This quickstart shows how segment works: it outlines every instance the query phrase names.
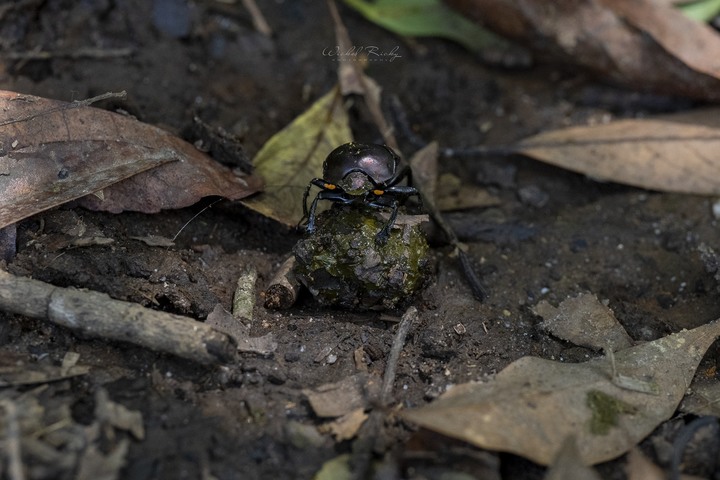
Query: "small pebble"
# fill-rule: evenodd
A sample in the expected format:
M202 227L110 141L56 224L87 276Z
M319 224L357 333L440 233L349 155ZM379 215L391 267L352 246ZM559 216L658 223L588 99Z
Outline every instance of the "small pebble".
M529 185L518 189L518 197L523 204L537 208L542 208L549 202L550 195L535 185Z
M712 204L712 213L714 218L716 219L720 219L720 199L719 199Z

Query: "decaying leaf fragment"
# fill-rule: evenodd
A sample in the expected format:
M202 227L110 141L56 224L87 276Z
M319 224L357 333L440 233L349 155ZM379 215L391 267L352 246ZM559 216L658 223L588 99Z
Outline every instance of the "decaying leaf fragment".
M572 127L540 133L521 141L517 147L518 152L550 164L586 175L599 180L615 182L654 190L707 195L720 195L720 157L716 154L720 149L720 109L713 108L686 113L643 119L621 120L602 125Z
M575 297L564 300L557 308L544 301L539 302L533 311L544 318L542 326L554 335L578 345L586 346L598 350L610 348L614 351L630 347L633 343L631 338L615 317L612 310L598 300L596 295L588 293L583 293Z
M90 208L115 212L134 210L150 213L165 208L178 208L192 204L203 196L218 195L233 199L244 197L258 190L260 181L252 176L239 177L210 159L191 145L163 130L140 122L132 118L95 108L6 91L0 91L0 221L0 228L42 211L93 193L82 202ZM153 170L139 180L132 177L169 162L174 164L159 173ZM131 177L131 183L120 182Z
M237 318L228 312L220 305L216 305L215 309L208 315L205 324L233 338L237 344L237 349L239 352L254 353L261 355L269 355L276 350L278 345L272 332L259 337L251 337L249 328L244 325L239 317Z
M303 216L302 203L303 192L312 178L321 176L323 163L328 154L339 145L352 141L348 118L339 91L335 88L318 100L307 110L286 127L268 140L252 161L257 172L264 179L266 186L265 191L256 197L242 201L246 206L264 215L290 226L296 226Z
M303 392L306 396L315 414L320 417L326 418L339 417L350 413L360 408L364 409L369 406L369 399L378 397L380 385L376 380L364 373L359 373L336 382L322 385L313 389L304 389Z
M457 386L428 406L401 412L403 417L424 427L487 449L512 452L544 465L551 464L568 435L575 435L582 460L589 465L612 459L628 451L675 411L682 398L704 353L720 334L720 319L695 329L678 333L615 353L615 365L619 374L655 384L658 388L658 395L621 388L612 383L612 369L605 357L578 364L568 364L532 357L525 357L515 361L488 383L470 383Z

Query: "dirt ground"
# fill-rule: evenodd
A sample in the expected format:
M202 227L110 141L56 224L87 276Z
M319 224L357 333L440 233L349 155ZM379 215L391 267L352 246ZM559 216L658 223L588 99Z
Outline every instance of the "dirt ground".
M490 159L446 159L441 168L487 189L500 200L496 206L450 214L490 295L484 303L475 302L449 247L433 241L438 276L414 303L421 312L399 360L394 399L404 407L424 405L452 385L489 377L524 355L567 361L583 361L599 354L554 338L540 329L531 308L543 298L554 304L583 291L605 299L635 341L647 341L720 318L720 304L714 278L704 270L697 247L702 243L718 249L717 221L712 214L712 198L660 193L603 183L519 157ZM82 338L49 323L0 312L0 362L59 363L67 351L78 352L89 374L46 385L43 399L68 405L76 422L86 425L92 420L97 389L105 388L113 401L143 413L145 440L132 440L121 479L311 478L327 460L352 450L354 443L312 433L319 422L301 391L356 374L353 352L363 345L369 374L381 376L398 323L383 313L327 310L305 297L289 311L266 311L258 300L251 327L252 335L274 334L279 346L271 357L245 355L237 365L207 367L126 344ZM129 100L104 107L124 109L143 121L183 133L190 128L194 114L241 137L249 159L272 136L335 84L337 63L322 52L337 45L324 1L261 2L260 6L275 34L270 39L257 32L241 4L205 1L96 1L47 0L18 2L0 16L1 52L54 51L47 59L15 58L1 62L0 88L62 100L82 99L108 91L127 90ZM91 289L143 305L204 320L218 303L229 308L238 275L250 265L258 270L258 296L301 234L251 212L238 203L208 199L190 208L153 215L95 213L69 205L22 221L18 227L18 254L7 266L10 272L58 285ZM586 101L588 89L604 86L580 73L547 66L511 71L489 67L459 46L440 40L405 41L371 24L343 5L339 7L354 42L399 53L395 60L371 62L367 72L390 94L398 95L417 133L444 146L505 145L547 128L648 114L648 109L626 109ZM464 472L470 478L541 479L545 469L513 455L487 452L431 435L419 435L413 426L391 418L382 430L384 448L374 453L392 467L388 478L440 479ZM76 224L115 240L113 245L58 250L54 240ZM31 469L29 478L72 478L72 471L51 464ZM153 234L172 238L182 229L173 248L151 247L128 237ZM598 466L603 478L624 478L621 460ZM381 141L362 121L355 138L367 142ZM712 348L704 360L704 367L717 365L718 351ZM642 444L647 454L656 459L649 441ZM72 54L93 47L94 54Z

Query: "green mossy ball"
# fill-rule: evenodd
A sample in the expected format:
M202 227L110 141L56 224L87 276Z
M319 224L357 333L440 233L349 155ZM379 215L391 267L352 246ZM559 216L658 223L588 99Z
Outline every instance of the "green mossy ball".
M316 231L297 243L293 249L296 259L295 274L300 281L322 305L346 308L379 310L400 308L408 304L412 299L427 283L433 270L429 247L416 219L425 217L406 217L412 221L399 220L394 227L387 242L383 245L376 245L375 238L386 221L373 211L344 207L335 207L318 215Z

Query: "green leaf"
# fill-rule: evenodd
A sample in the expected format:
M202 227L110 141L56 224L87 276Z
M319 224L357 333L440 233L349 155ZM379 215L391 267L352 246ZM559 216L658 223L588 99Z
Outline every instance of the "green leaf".
M501 39L467 19L444 4L439 0L379 0L375 1L361 0L344 0L346 4L355 9L372 22L402 36L414 36L437 37L445 38L457 42L472 51L477 51L493 43L502 43Z
M328 154L339 145L352 141L348 118L338 88L334 88L282 130L269 139L253 159L256 174L264 178L266 190L258 196L242 201L246 206L266 216L291 226L297 225L302 218L303 212L302 206L303 192L313 178L321 176L323 162Z
M699 21L706 22L711 20L720 13L720 0L700 0L690 3L681 5L678 7L686 16Z

